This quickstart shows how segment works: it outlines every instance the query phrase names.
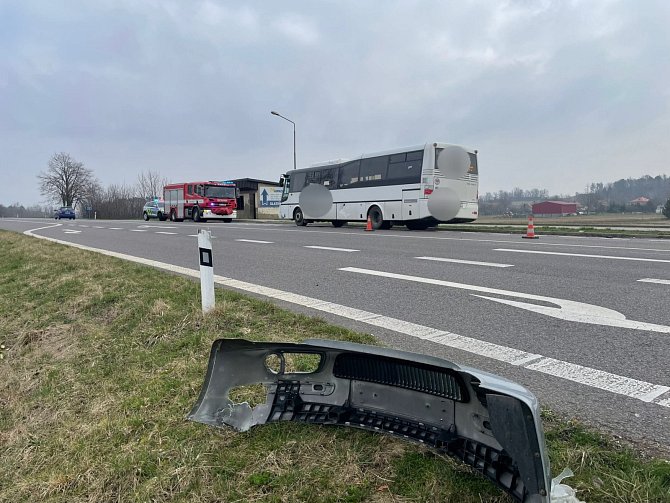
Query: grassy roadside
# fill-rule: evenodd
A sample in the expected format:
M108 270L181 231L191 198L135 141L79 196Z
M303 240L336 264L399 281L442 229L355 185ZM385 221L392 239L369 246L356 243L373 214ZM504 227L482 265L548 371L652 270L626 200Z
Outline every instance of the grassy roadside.
M107 257L0 231L0 352L0 501L89 501L201 501L418 501L501 502L510 500L491 485L460 465L393 438L352 430L283 423L260 427L243 434L208 428L182 419L197 397L203 379L212 340L221 337L243 337L254 340L298 341L313 336L374 344L372 337L335 327L320 320L293 314L267 303L218 289L216 311L204 318L199 312L198 284L186 279ZM567 465L577 474L569 482L586 501L670 501L670 463L645 458L576 423L562 421L547 412L544 416L554 475Z

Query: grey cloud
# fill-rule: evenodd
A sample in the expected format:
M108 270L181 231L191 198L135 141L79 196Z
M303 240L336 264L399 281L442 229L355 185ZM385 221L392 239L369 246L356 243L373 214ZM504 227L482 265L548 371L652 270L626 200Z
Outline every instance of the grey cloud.
M667 172L668 146L659 140L670 116L668 87L670 42L666 34L670 10L668 2L579 1L457 2L386 2L383 9L373 2L299 2L279 5L262 2L133 2L129 0L56 4L26 1L0 5L0 147L11 154L0 161L3 175L18 166L35 176L54 151L65 150L92 167L104 182L133 181L138 171L151 167L174 179L185 176L184 167L192 159L189 175L225 171L225 178L248 176L275 179L292 164L291 125L268 115L272 108L297 121L299 165L436 139L479 147L482 157L482 191L509 188L509 184L546 187L552 192L573 192L592 180L610 180L614 172L630 176ZM579 149L598 152L586 171L576 160ZM0 201L11 199L16 191L9 186L0 189ZM636 163L635 146L644 150L645 164ZM35 183L25 202L39 200ZM554 176L558 166L564 177Z

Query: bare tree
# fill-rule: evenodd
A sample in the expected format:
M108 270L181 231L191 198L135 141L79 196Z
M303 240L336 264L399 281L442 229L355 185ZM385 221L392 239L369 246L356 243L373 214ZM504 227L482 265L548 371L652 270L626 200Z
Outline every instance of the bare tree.
M60 203L64 206L74 206L81 200L85 198L92 185L97 183L92 171L66 153L62 152L53 155L49 161L47 171L39 173L38 178L40 182L40 190L42 195Z
M146 200L161 195L163 192L163 188L168 182L167 178L161 176L159 172L149 170L139 174L136 189L137 196Z

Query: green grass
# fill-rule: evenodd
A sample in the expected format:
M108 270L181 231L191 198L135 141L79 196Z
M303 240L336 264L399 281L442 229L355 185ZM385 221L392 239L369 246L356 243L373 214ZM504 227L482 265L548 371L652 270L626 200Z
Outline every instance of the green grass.
M502 502L511 500L483 479L457 463L397 439L355 430L286 423L264 425L245 433L210 428L183 420L198 396L204 378L211 342L220 337L242 337L253 340L298 341L314 337L375 344L372 337L327 324L322 320L290 313L266 302L218 289L216 311L202 317L197 283L190 280L112 258L0 231L0 428L0 502L217 501L321 501L344 502L373 501L415 501ZM546 414L547 433L555 474L568 465L578 474L568 482L588 501L661 501L670 499L670 469L666 461L645 459L599 435ZM253 388L239 392L257 400L263 392ZM309 368L315 362L296 359L295 368Z

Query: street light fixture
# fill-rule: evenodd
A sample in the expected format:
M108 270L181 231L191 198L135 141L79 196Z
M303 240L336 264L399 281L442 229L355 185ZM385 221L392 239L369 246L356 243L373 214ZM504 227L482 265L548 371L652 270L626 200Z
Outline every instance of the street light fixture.
M287 118L275 111L271 111L271 114L279 117L293 124L293 153L294 167L294 171L296 168L296 137L295 122Z

